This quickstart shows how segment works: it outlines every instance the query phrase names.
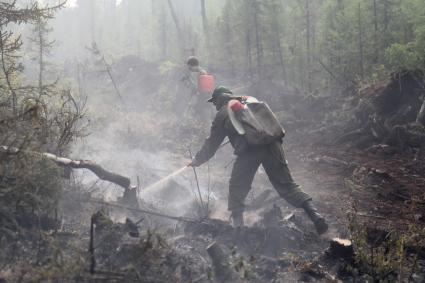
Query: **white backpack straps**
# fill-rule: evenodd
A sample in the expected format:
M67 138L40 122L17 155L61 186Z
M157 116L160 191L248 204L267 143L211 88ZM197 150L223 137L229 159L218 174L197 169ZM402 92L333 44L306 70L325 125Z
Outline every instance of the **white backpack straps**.
M242 125L240 121L236 118L235 113L232 109L232 106L236 103L241 103L237 100L230 100L227 107L229 117L232 124L235 129L239 135L244 135L246 132Z

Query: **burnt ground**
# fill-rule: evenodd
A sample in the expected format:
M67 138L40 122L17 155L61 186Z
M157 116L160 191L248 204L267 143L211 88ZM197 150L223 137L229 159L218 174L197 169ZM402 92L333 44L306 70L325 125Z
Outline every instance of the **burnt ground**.
M95 252L96 264L95 278L109 282L117 278L131 282L303 282L365 282L372 279L350 255L346 258L329 250L329 243L334 237L352 240L356 232L349 229L351 222L349 215L355 215L355 221L364 229L366 238L374 241L386 233L396 233L407 235L412 226L418 228L423 227L422 208L419 200L422 177L409 170L416 170L408 161L413 162L410 155L396 155L383 157L374 153L355 150L341 146L329 150L328 146L308 146L295 144L289 139L286 146L287 157L295 179L313 196L316 204L329 221L330 231L320 237L314 232L314 228L302 211L292 208L272 192L268 193L270 186L263 172L259 171L253 189L253 196L248 198L247 214L249 226L236 230L228 224L226 217L206 219L193 218L196 213L181 221L168 220L124 209L101 206L90 207L91 212L102 208L107 210L106 225L100 223L95 242L98 247ZM411 253L416 252L418 256L415 269L411 269L411 282L422 282L424 266L423 246L412 246L406 243L404 248ZM130 238L127 224L115 224L107 217L119 214L134 220L144 219L139 223L139 235ZM208 253L207 248L215 242L222 252L218 259ZM211 177L226 187L227 180L219 177L221 168L216 168L218 172L211 171ZM213 263L217 260L229 269L218 268ZM360 270L355 276L350 269L355 267ZM220 203L226 200L220 198L214 201ZM386 282L393 282L394 277L390 278ZM147 208L142 202L141 208ZM378 271L374 278L379 278Z
M293 168L293 174L307 190L316 198L318 207L329 219L331 226L328 237L338 237L352 239L357 232L349 229L354 217L355 224L360 226L366 241L373 246L376 242L378 247L382 242L382 235L387 238L391 234L404 239L419 237L423 238L406 244L404 252L418 259L417 274L412 271L411 275L406 282L424 282L425 258L423 236L423 230L425 226L425 204L424 200L425 182L425 175L423 169L424 161L420 150L399 151L387 145L378 145L362 150L349 145L319 145L303 147L288 147L293 151L288 154L294 161ZM392 282L397 279L380 279L378 275L376 281ZM343 281L352 282L353 278L349 277L343 277Z
M323 210L341 219L348 210L355 204L361 217L370 218L379 225L385 226L389 224L402 230L410 225L424 225L424 209L423 194L425 187L425 178L424 173L420 168L422 160L415 160L415 154L402 153L389 156L349 148L337 147L331 150L327 147L316 147L309 152L307 157L303 155L293 156L296 160L301 156L302 165L295 165L294 175L297 176L310 187L319 189L311 193L316 195ZM337 225L344 226L344 222L335 221Z
M376 117L400 121L400 112L390 116L381 108L378 116L367 106L386 99L373 99L374 95L392 95L392 83L366 94L373 100L356 107L348 98L349 109L340 110L341 101L330 101L329 97L309 97L302 99L300 94L284 94L291 101L284 103L277 97L274 103L288 106L277 113L288 131L284 146L294 179L313 197L316 205L329 221L330 231L321 237L316 234L313 226L301 210L291 207L274 193L264 171L260 169L247 200L247 227L235 229L229 225L226 204L228 175L232 164L231 150L224 147L210 164L199 169L201 188L206 194L205 183L213 193L210 205L210 218L204 218L200 211L192 171L167 183L155 202L142 198L136 210L127 208L135 203L123 197L122 190L97 180L84 181L88 176L77 176L67 186L59 211L61 224L45 235L42 242L39 235L29 235L29 243L37 242L27 247L22 240L22 255L16 254L16 246L10 246L4 255L15 254L6 261L15 262L14 268L3 264L0 277L12 282L38 282L42 281L73 282L363 282L425 282L425 249L423 229L425 225L425 175L423 154L418 143L399 145L400 140L383 136L393 137L393 130L384 128ZM158 90L150 87L160 76L141 70L132 74L133 80L123 75L123 93L134 104L118 106L111 93L102 101L88 101L92 105L101 104L102 111L96 111L94 134L73 153L94 160L114 171L127 173L140 182L140 190L176 169L188 159L187 147L197 148L207 134L209 121L200 123L210 111L194 118L181 102L189 99L186 88L177 84ZM334 237L351 240L354 245L354 252L337 252L329 247ZM137 209L161 212L172 217L185 216L177 220L146 214ZM35 258L46 258L37 268L30 268L28 261L33 262L32 253ZM267 84L267 97L280 92L279 87ZM165 79L180 81L180 76L170 72ZM351 120L352 116L360 118L360 131ZM90 234L90 218L95 214L94 229ZM99 84L96 78L91 78L94 90ZM156 103L158 97L167 103ZM410 133L408 126L402 134ZM406 103L416 103L409 98ZM158 115L161 110L168 115ZM111 86L105 85L103 92Z
M247 226L240 230L233 229L227 222L226 201L228 175L231 167L231 149L222 149L212 163L207 177L205 166L198 171L201 184L210 183L215 197L211 202L211 219L199 220L199 203L195 202L192 208L182 207L170 211L170 207L182 198L197 199L192 177L189 173L191 196L180 179L171 184L160 197L165 200L161 205L142 202L141 207L168 212L175 216L185 214L195 222L168 220L134 212L129 215L125 209L118 214L128 216L134 221L144 218L139 227L141 235L139 241L117 240L115 249L107 248L103 256L97 255L98 269L124 273L127 281L165 282L169 281L186 282L238 282L339 282L424 282L424 243L420 241L424 226L424 161L416 136L409 138L410 127L399 129L400 123L407 125L412 121L412 112L405 115L406 109L418 109L414 98L403 99L406 94L395 93L401 107L388 109L380 104L393 95L399 82L388 81L377 88L369 88L358 98L307 97L300 100L300 94L284 94L288 101L273 100L273 95L281 91L279 87L267 82L267 97L276 105L290 105L278 113L289 133L284 142L287 158L295 180L313 197L317 206L329 221L330 227L328 234L319 236L314 232L314 228L302 211L292 208L274 193L263 171L259 170L251 192L247 199ZM128 152L125 160L131 161L134 148L151 149L160 146L176 149L178 155L187 155L187 148L179 149L166 133L179 140L177 144L188 142L187 137L197 137L198 142L188 141L199 145L210 123L199 123L203 118L195 112L181 122L159 121L165 124L166 131L159 138L156 131L130 124L132 130L116 140L123 145L115 159L122 158L123 150ZM344 255L328 252L330 240L336 237L350 240L354 243L355 255ZM126 166L148 172L141 181L152 182L162 174L151 174L153 164L130 163ZM158 161L136 152L135 158L167 164L172 154L157 155ZM218 259L208 253L206 248L214 242L218 244L222 252ZM119 250L123 244L126 252L137 252L134 256L125 257L110 251ZM179 102L187 91L184 87L175 97L160 96ZM400 133L405 134L404 139L414 141L411 145L400 142ZM102 257L120 259L113 263L103 261ZM255 85L246 92L257 94ZM146 119L135 112L133 118ZM174 112L179 109L167 108L161 110ZM117 214L114 209L108 208L110 214ZM186 113L187 106L180 105L181 109ZM146 111L159 111L149 106ZM165 167L165 171L171 172L173 167ZM189 118L195 114L197 123ZM139 132L148 133L143 136L138 136ZM179 188L178 199L174 191ZM184 161L180 159L174 163L180 164ZM102 208L97 206L89 211ZM139 144L143 140L148 144Z

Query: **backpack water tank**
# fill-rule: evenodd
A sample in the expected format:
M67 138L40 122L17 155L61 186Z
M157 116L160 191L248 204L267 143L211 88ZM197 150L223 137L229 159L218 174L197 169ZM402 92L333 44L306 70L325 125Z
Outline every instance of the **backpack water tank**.
M213 76L209 74L202 74L198 76L198 91L202 93L212 93L214 89L214 76Z

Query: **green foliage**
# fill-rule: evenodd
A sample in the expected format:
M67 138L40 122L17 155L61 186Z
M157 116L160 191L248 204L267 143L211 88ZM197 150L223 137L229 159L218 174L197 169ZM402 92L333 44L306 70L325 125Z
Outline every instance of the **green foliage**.
M280 78L293 87L306 90L309 84L313 84L319 88L335 85L350 87L357 86L358 80L372 82L376 81L384 74L402 68L424 69L425 39L425 21L424 16L425 2L418 0L398 1L379 0L333 1L300 1L288 0L283 6L281 1L227 1L221 16L217 21L214 36L216 44L211 52L216 59L215 63L221 67L225 66L239 74ZM255 30L261 30L261 37L256 37Z
M206 1L207 29L203 27L198 0L188 0L180 7L174 7L177 18L173 18L168 1L139 0L135 2L123 0L118 6L114 0L78 1L78 8L66 10L66 16L59 18L60 28L66 27L70 21L82 22L70 35L67 31L61 39L64 50L72 58L94 41L105 50L105 54L126 55L136 55L147 60L183 62L186 57L194 53L200 57L205 67L232 77L249 81L267 78L282 80L286 86L310 93L317 89L334 87L351 88L358 87L358 83L375 81L376 72L383 66L390 72L402 66L402 56L407 56L410 61L414 61L417 53L419 57L417 66L424 69L425 37L425 3L421 0L394 1L390 0L301 0L228 0Z
M357 216L357 205L354 204L352 210L348 212L349 228L354 247L355 255L355 264L348 269L355 276L367 281L378 282L391 282L409 280L417 267L417 255L411 255L406 251L407 247L418 247L422 244L425 231L424 229L419 229L414 225L410 226L408 230L402 232L395 229L388 231L379 230L374 223L368 223L360 222Z
M173 62L168 60L169 61L164 61L159 67L159 71L161 75L164 75L173 70L177 67L179 66Z
M53 217L61 192L62 183L61 178L61 171L52 161L39 157L18 157L1 162L1 167L9 167L9 171L10 175L14 176L12 180L3 180L0 186L0 228L12 231L18 229L22 226L27 228L38 227L43 224L35 220L46 217Z
M81 282L86 273L87 259L85 252L73 241L68 241L65 243L56 237L56 235L51 235L40 231L35 234L28 233L23 235L19 244L7 245L6 243L0 244L2 251L0 258L0 262L4 266L0 266L0 270L8 282ZM36 243L29 239L37 239ZM36 249L31 245L37 245Z
M61 178L62 170L56 166L53 162L43 158L39 152L49 152L59 154L63 154L68 151L70 142L77 136L81 125L80 122L83 116L82 107L73 97L69 90L61 90L57 84L45 84L42 76L45 65L42 58L50 44L45 37L48 31L46 27L47 21L54 10L47 8L39 9L36 4L27 9L21 9L17 7L15 2L8 4L0 1L0 47L0 131L1 137L0 146L8 149L13 148L12 152L2 149L0 163L0 230L10 236L21 228L39 228L52 229L51 221L54 215L61 192ZM10 23L34 22L39 23L39 51L40 75L37 87L25 85L22 66L20 59L22 42L20 36L14 34L15 28L11 27ZM5 8L7 8L7 16L3 15ZM16 16L8 18L11 14ZM0 238L5 234L1 233Z
M246 280L250 280L259 279L254 277L256 276L256 275L254 271L254 267L252 263L247 259L236 252L236 247L233 247L235 248L231 250L231 255L229 259L230 265L232 269L237 272L238 276L243 279Z
M402 44L396 43L387 48L385 52L385 56L388 62L388 66L394 71L409 70L415 70L419 68L420 59L420 55L416 51L415 45L412 43L406 44Z

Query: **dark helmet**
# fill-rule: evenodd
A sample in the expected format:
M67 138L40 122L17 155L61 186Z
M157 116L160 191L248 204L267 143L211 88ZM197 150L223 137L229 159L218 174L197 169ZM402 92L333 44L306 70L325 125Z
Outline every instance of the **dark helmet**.
M215 101L218 97L225 95L231 97L233 93L231 90L226 87L222 86L219 86L215 88L212 94L212 96L211 98L207 100L207 102L211 102Z
M194 56L190 56L187 60L186 62L189 68L194 68L199 67L199 60Z

